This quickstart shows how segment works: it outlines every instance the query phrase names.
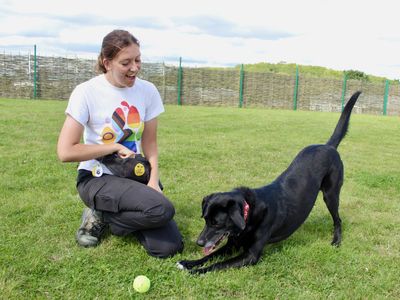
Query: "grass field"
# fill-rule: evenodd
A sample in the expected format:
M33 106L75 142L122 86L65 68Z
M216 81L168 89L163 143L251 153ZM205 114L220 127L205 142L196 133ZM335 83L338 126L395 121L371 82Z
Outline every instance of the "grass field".
M342 190L340 211L343 223L343 243L339 249L330 247L332 220L320 196L306 223L287 240L265 248L263 259L255 266L212 273L201 276L193 276L177 269L174 264L180 259L199 258L202 250L194 243L203 226L200 206L202 197L212 192L225 191L240 185L258 187L271 181L283 171L301 148L312 143L324 143L329 137L339 117L337 113L325 113L253 109L166 106L166 112L159 119L160 170L166 194L176 206L176 220L185 240L185 251L173 258L162 260L149 257L134 238L109 236L95 249L78 248L74 239L83 207L75 189L76 163L62 164L56 158L56 143L64 118L65 102L0 99L0 299L400 299L400 119L396 117L352 115L349 133L339 148L345 167L345 182ZM138 274L145 274L152 280L152 287L147 294L140 295L132 289L132 281Z

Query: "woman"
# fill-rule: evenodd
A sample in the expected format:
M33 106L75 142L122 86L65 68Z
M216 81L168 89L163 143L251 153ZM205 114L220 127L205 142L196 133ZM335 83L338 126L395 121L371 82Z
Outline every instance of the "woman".
M60 133L57 149L59 159L63 162L79 162L77 184L79 194L86 206L82 216L82 223L76 235L78 244L85 247L96 246L100 242L106 226L108 225L112 234L122 236L134 233L150 255L158 257L168 257L182 251L183 247L182 239L175 222L172 219L175 212L172 204L162 193L159 183L157 137L157 116L165 110L160 96L154 84L137 77L141 67L141 55L139 41L129 32L122 30L114 30L104 37L97 67L101 74L77 86L71 94L66 111L66 119ZM115 152L122 158L132 157L136 154L143 154L151 164L151 175L147 185L125 178L115 176L98 158Z

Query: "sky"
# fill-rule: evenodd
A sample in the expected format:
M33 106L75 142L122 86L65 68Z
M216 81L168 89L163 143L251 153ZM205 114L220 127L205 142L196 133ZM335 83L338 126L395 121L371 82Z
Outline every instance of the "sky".
M114 29L126 29L140 40L142 57L144 62L163 62L177 65L181 56L183 65L198 66L230 66L262 62L275 63L282 62L325 67L336 70L357 70L372 75L381 76L391 79L400 79L400 1L396 0L248 0L237 1L233 0L120 0L116 1L90 0L0 0L0 52L32 52L35 44L39 55L77 56L94 58L98 55L103 37Z

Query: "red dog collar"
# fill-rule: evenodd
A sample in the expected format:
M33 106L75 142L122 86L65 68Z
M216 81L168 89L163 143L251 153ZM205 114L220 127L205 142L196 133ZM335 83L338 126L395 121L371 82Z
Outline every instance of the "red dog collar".
M249 208L250 208L248 203L244 200L244 209L243 207L244 215L244 221L247 222L249 212Z

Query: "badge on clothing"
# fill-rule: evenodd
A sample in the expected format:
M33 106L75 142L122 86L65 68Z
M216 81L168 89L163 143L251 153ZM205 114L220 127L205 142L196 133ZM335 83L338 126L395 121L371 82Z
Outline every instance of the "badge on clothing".
M149 162L145 157L140 154L137 154L133 157L121 158L118 154L114 153L97 159L97 160L105 165L113 174L117 176L131 179L142 183L147 184L150 178L151 166Z

